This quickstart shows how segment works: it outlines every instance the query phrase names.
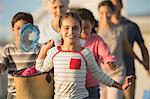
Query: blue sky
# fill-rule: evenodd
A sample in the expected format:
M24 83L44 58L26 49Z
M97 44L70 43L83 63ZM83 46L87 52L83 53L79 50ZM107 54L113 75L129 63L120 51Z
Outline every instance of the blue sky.
M24 11L27 12L31 13L31 14L42 5L42 0L0 0L0 40L3 36L4 37L8 36L8 31L11 32L10 30L11 26L11 20L14 15L18 12Z
M147 16L145 15L150 16L150 0L126 0L127 2L126 6L127 14L130 16Z
M2 9L0 17L0 23L1 21L0 26L1 24L5 25L9 25L7 24L11 22L11 19L13 16L15 14L19 11L23 11L32 13L33 11L39 8L39 5L40 7L42 3L40 2L43 0L1 0Z
M42 2L42 0L0 0L1 5L0 5L2 9L1 13L0 14L0 26L3 25L9 25L11 21L12 16L19 11L24 11L32 13L35 10L40 6L41 6ZM128 14L129 15L140 15L144 14L145 15L150 15L150 0L126 0L128 1L126 6L124 7L128 8L126 10Z
M42 5L42 0L0 0L0 39L9 36L7 35L12 36L10 35L9 34L11 26L10 28L10 26L12 17L18 12L21 11L23 11L31 13L31 14ZM128 15L133 16L150 15L150 0L126 0L126 4L124 4L124 8L126 9ZM74 0L69 0L72 1Z

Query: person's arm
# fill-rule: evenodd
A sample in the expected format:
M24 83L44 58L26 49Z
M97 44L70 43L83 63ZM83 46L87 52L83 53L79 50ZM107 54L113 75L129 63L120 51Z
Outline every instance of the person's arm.
M48 44L45 44L42 46L38 56L36 60L36 67L35 65L36 69L37 70L41 72L43 72L47 71L47 72L52 69L53 66L52 59L49 54L48 56L47 54L48 50L52 47L54 42L53 41L49 41L49 42L46 43Z
M141 50L142 54L142 61L145 69L148 70L149 70L149 64L150 66L149 61L149 56L148 51L144 43L144 38L143 40L142 34L140 30L140 29L137 24L133 25L136 27L134 28L136 32L135 31L136 35L135 33L136 37L136 39L135 39Z
M122 37L122 45L123 49L127 54L136 59L141 63L143 64L143 63L140 59L134 52L127 39L125 35L120 37ZM124 33L120 34L123 35L123 34Z
M9 65L9 59L6 57L8 57L6 53L7 53L7 49L6 51L7 48L4 47L1 51L0 49L0 75L2 75L5 70L6 70L8 65Z
M149 56L148 51L144 43L144 40L141 33L140 29L136 23L132 23L127 27L125 28L126 32L127 35L128 33L128 37L131 31L132 31L134 38L135 42L136 41L140 48L142 53L142 61L141 62L146 70L149 70L150 67L148 66L150 65L149 62Z
M143 59L144 67L146 70L150 71L150 69L149 64L150 66L149 61L149 54L147 49L144 43L140 43L139 45L141 49Z
M104 40L99 36L98 41L98 54L101 60L101 61L104 65L107 72L108 72L116 70L116 66L114 64L115 59L116 60L115 56L111 54L110 50Z
M88 52L86 56L85 54L85 58L87 62L87 66L93 76L94 78L95 76L95 80L96 79L100 82L108 86L117 88L121 90L125 90L127 87L131 85L131 82L132 76L128 76L125 81L123 85L122 85L118 83L112 79L101 70L98 66L95 60L94 55L90 51L89 49L89 54Z
M37 58L38 60L42 60L45 59L46 55L47 55L47 51L51 48L53 47L54 43L54 41L53 40L49 40L49 41L42 45L41 49L40 50L39 54Z
M125 82L122 84L120 84L116 82L113 83L112 87L119 88L117 89L123 90L127 89L129 85L130 86L132 83L132 81L135 77L131 75L130 76L126 76Z

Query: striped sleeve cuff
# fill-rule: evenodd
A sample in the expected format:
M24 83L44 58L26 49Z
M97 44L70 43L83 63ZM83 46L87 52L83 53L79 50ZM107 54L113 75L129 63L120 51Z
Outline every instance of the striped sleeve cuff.
M44 59L38 60L40 59L36 59L36 64L43 63L44 61Z
M44 59L40 60L37 59L36 62L36 67L35 65L36 69L36 70L41 71L41 69L43 65Z
M108 84L109 87L113 87L111 86L113 85L115 81L112 79L111 80Z

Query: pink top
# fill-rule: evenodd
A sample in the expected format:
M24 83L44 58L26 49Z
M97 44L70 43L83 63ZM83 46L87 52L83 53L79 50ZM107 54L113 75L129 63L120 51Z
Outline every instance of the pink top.
M96 34L94 34L92 33L88 40L86 42L85 47L90 49L94 55L96 62L98 63L100 59L100 62L105 63L115 61L115 56L113 56L110 52L109 48L108 47L102 38ZM88 69L87 71L86 86L87 88L92 87L93 87L99 84L99 82L93 77L92 76L90 72L89 71ZM107 68L108 65L104 65L107 66L104 68Z

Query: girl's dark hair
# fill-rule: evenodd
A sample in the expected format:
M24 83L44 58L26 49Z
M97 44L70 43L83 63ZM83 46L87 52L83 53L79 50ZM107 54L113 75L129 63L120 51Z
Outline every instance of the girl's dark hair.
M31 14L24 12L19 12L13 16L11 24L13 28L14 26L14 25L17 21L22 20L24 20L28 22L29 23L33 24L33 16Z
M80 17L77 13L73 12L68 12L66 13L60 17L59 22L59 27L60 29L62 25L62 21L66 18L70 17L74 19L79 22L80 27L83 27L82 26L82 22ZM64 41L62 38L62 43L63 45ZM81 28L81 29L82 29L83 28ZM81 31L80 30L80 32L81 32Z
M61 28L63 19L70 17L71 17L76 20L79 21L80 26L80 28L82 24L81 21L82 23L81 19L78 14L77 14L73 12L68 12L66 13L62 16L60 17L59 22L59 28Z
M111 1L109 0L105 0L107 1L103 1L99 3L98 8L98 9L102 6L107 6L114 12L115 11L115 7Z
M92 33L96 33L96 32L95 28L98 27L98 22L95 18L92 12L89 10L85 8L78 8L80 9L76 9L75 12L79 15L81 19L90 21L92 25L93 23L94 27L92 29Z
M80 8L75 11L75 12L79 15L81 19L91 21L89 22L94 23L95 19L94 15L93 14L90 10L84 8Z

